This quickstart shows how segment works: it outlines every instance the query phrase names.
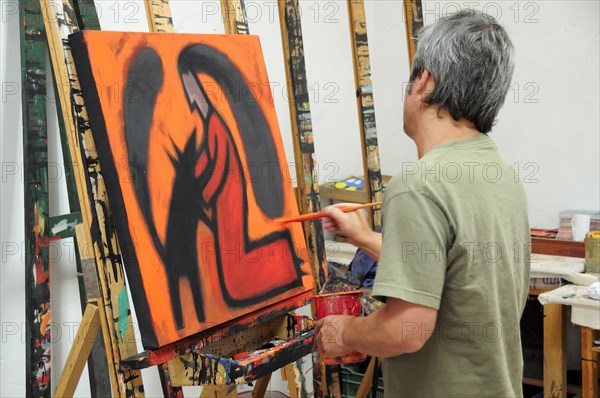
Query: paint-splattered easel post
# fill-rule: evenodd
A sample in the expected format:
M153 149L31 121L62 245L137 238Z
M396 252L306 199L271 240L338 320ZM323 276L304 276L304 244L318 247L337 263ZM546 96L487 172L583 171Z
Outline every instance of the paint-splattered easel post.
M25 243L26 251L25 274L27 354L26 389L28 396L49 397L51 393L51 340L49 324L51 319L50 296L49 229L47 135L46 112L46 81L45 34L39 4L34 1L20 1L22 74L23 100L23 147L25 174Z
M300 5L297 0L283 0L278 2L280 23L287 82L290 114L294 145L299 203L303 214L313 213L320 210L319 188L314 145L308 86L305 64ZM322 224L320 219L315 219L303 225L311 259L311 263L316 286L316 291L320 291L327 277L327 262L325 256L324 241ZM324 364L320 359L318 353L313 353L313 380L315 397L328 396L339 396L340 392L339 382L334 382L332 372L326 370Z
M403 0L404 4L404 9L407 43L409 55L409 68L411 68L416 50L416 38L419 31L423 26L422 1L420 0Z
M100 302L100 315L105 318L103 333L113 394L120 396L130 395L143 396L141 373L137 371L124 371L120 366L121 359L135 354L137 350L134 338L130 312L119 314L119 295L125 288L120 249L115 234L100 165L96 153L96 147L89 126L87 111L82 97L77 74L72 59L68 38L70 34L79 31L79 19L85 23L85 18L78 18L74 0L53 1L49 0L40 0L58 96L68 143L68 147L75 180L84 227L77 237L82 264L96 264L101 290L98 298ZM119 332L119 322L122 317L128 320L125 334Z
M366 178L365 184L366 202L380 202L383 197L383 187L381 173L374 104L367 30L366 19L363 0L348 0L348 4L353 54L353 59L359 119L359 127L361 138L361 145L363 156L363 167ZM381 207L376 207L369 213L373 228L381 227Z

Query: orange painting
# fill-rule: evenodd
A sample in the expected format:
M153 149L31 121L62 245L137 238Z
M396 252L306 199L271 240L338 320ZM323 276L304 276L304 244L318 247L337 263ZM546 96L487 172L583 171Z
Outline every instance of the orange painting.
M198 35L85 31L71 37L72 51L80 80L123 254L124 262L145 348L159 347L306 292L314 287L302 229L299 224L280 224L274 220L298 214L259 39L254 36L218 35Z

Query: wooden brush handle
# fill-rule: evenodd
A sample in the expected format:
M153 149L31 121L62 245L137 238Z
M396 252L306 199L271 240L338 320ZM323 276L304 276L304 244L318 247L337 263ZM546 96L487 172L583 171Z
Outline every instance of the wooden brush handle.
M292 222L302 222L316 219L328 216L327 212L320 211L322 212L316 212L285 219L278 220L280 223L284 224ZM340 209L345 213L352 212L360 209L369 208L381 205L383 203L380 201L374 202L353 206L349 206Z
M377 202L373 202L359 205L355 206L350 206L343 208L341 208L342 211L346 213L366 208L369 208L382 205L382 204L381 200Z

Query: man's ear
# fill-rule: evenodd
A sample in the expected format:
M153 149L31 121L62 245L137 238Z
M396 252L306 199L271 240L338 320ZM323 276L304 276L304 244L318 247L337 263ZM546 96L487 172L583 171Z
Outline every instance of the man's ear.
M413 85L413 93L416 94L422 95L432 91L435 86L435 83L433 77L429 71L425 68L423 68L419 76L414 80Z

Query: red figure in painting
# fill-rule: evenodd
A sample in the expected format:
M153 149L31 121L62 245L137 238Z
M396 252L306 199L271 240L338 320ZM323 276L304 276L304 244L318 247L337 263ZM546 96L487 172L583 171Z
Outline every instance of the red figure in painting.
M223 289L227 301L232 305L246 304L246 302L257 302L267 295L275 294L298 283L300 259L296 255L289 231L285 229L265 236L259 241L252 241L248 238L246 185L249 174L243 169L236 146L230 131L219 114L209 102L200 83L191 72L185 72L182 77L192 108L199 112L204 123L205 134L200 148L201 154L196 166L196 175L202 187L202 204L207 211L201 218L213 231ZM288 267L267 267L268 263L289 264ZM283 195L273 191L273 195Z

